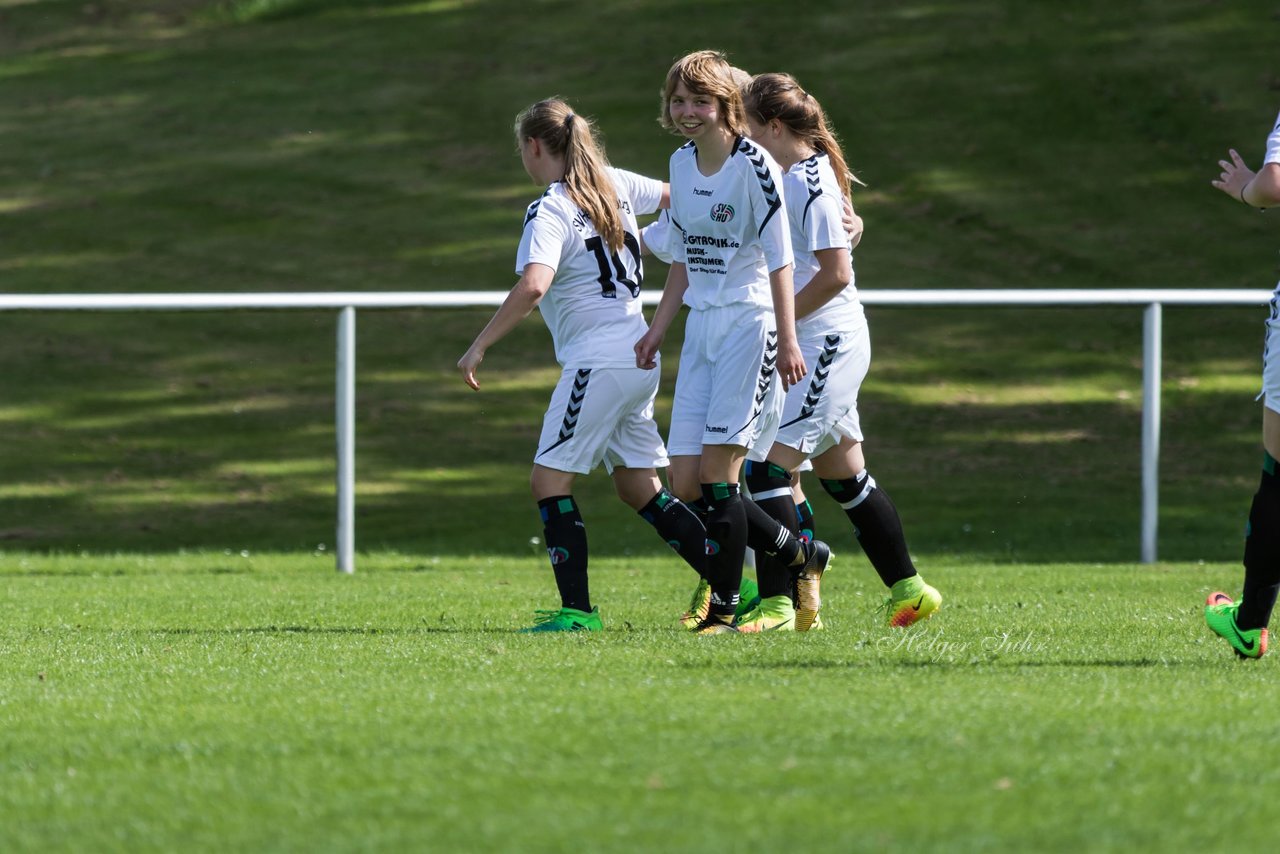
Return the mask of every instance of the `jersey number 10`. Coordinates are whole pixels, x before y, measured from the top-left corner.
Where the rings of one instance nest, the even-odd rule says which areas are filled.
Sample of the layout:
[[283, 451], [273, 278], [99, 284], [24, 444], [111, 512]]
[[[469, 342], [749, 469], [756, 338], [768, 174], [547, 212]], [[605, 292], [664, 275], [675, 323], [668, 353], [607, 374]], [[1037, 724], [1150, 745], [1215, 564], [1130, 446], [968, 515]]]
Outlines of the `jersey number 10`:
[[643, 278], [639, 243], [635, 236], [629, 232], [624, 231], [624, 246], [634, 260], [635, 274], [634, 280], [628, 277], [622, 260], [616, 252], [607, 253], [603, 240], [599, 235], [584, 240], [586, 248], [592, 252], [597, 262], [600, 274], [598, 280], [601, 286], [601, 295], [605, 298], [616, 299], [618, 284], [625, 285], [633, 298], [639, 295]]

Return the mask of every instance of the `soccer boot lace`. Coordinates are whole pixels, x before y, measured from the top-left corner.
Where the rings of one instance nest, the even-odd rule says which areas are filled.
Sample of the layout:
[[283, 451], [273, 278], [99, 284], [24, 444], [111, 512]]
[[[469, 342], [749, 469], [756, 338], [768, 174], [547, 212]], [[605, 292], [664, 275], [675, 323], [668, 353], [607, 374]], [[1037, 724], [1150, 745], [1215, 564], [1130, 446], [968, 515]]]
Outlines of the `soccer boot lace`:
[[771, 631], [796, 631], [796, 611], [789, 595], [784, 594], [777, 596], [761, 599], [756, 607], [736, 619], [735, 625], [739, 632], [756, 633]]
[[1205, 611], [1205, 621], [1210, 629], [1228, 642], [1237, 656], [1243, 659], [1256, 659], [1262, 657], [1267, 649], [1268, 633], [1266, 628], [1247, 630], [1241, 630], [1235, 622], [1239, 606], [1226, 593], [1216, 592], [1207, 597]]
[[[691, 598], [688, 609], [680, 618], [680, 625], [691, 632], [709, 613], [711, 592], [709, 583], [705, 579], [701, 579]], [[744, 577], [741, 582], [739, 604], [734, 617], [745, 614], [754, 608], [760, 601], [758, 587], [754, 580]]]
[[918, 574], [898, 581], [890, 588], [890, 595], [885, 603], [888, 626], [898, 628], [908, 627], [919, 621], [930, 618], [940, 607], [942, 600], [941, 594], [936, 589], [924, 582]]
[[553, 610], [535, 610], [535, 624], [520, 631], [526, 633], [576, 631], [602, 631], [602, 625], [598, 606], [587, 612], [565, 607]]
[[730, 633], [737, 633], [737, 629], [732, 624], [732, 616], [725, 614], [710, 613], [690, 631], [696, 635], [710, 635]]
[[822, 540], [814, 540], [806, 545], [807, 558], [795, 582], [795, 630], [801, 632], [808, 631], [813, 625], [816, 619], [821, 605], [820, 590], [820, 582], [830, 563], [831, 555], [830, 548]]

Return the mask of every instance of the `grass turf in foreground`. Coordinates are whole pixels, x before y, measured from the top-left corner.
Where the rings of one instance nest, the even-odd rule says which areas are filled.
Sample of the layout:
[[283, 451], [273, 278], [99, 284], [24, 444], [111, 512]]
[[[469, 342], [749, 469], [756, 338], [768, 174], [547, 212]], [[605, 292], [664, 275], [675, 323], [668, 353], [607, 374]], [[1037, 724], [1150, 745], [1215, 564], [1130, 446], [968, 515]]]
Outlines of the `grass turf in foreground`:
[[525, 636], [511, 632], [554, 598], [550, 575], [538, 561], [448, 560], [370, 554], [355, 577], [336, 576], [327, 557], [230, 555], [46, 557], [11, 553], [0, 557], [5, 619], [0, 634], [0, 846], [5, 850], [377, 849], [558, 850], [578, 847], [657, 850], [749, 847], [784, 822], [797, 845], [813, 850], [963, 850], [1217, 848], [1217, 829], [1231, 828], [1235, 848], [1263, 847], [1269, 831], [1251, 820], [1280, 776], [1256, 713], [1276, 699], [1273, 658], [1242, 665], [1202, 627], [1198, 604], [1211, 588], [1235, 588], [1235, 566], [1137, 568], [1120, 565], [1003, 566], [936, 564], [927, 573], [948, 598], [933, 622], [908, 632], [889, 632], [872, 612], [881, 590], [861, 558], [840, 560], [827, 582], [826, 632], [787, 636], [694, 638], [672, 629], [690, 581], [670, 560], [601, 561], [592, 576], [608, 631], [587, 636]]

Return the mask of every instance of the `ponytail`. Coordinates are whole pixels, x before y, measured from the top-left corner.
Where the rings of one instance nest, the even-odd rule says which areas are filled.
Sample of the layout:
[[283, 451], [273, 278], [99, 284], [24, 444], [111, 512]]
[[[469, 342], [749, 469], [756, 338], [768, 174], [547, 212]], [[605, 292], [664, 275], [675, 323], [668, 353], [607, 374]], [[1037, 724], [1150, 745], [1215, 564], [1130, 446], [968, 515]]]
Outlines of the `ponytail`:
[[842, 192], [849, 197], [852, 184], [865, 185], [848, 167], [837, 138], [828, 124], [824, 110], [815, 98], [800, 87], [797, 81], [789, 75], [774, 73], [757, 75], [745, 90], [745, 107], [750, 114], [763, 125], [776, 118], [793, 133], [816, 150], [827, 156]]
[[519, 142], [537, 137], [552, 153], [564, 157], [565, 173], [561, 180], [568, 198], [589, 218], [606, 245], [614, 252], [622, 251], [624, 243], [624, 229], [617, 192], [608, 171], [608, 161], [596, 137], [592, 123], [587, 118], [575, 114], [566, 102], [555, 97], [534, 104], [517, 116], [516, 131]]

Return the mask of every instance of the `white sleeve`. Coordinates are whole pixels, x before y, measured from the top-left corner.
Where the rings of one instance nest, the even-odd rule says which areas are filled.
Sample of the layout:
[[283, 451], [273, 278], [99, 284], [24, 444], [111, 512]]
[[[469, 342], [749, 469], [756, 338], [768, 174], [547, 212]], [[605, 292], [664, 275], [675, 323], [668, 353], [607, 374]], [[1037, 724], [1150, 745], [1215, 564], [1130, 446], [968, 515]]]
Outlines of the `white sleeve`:
[[793, 263], [793, 256], [788, 218], [783, 196], [782, 177], [776, 162], [761, 151], [763, 161], [747, 159], [748, 169], [755, 173], [746, 178], [750, 187], [749, 196], [768, 270], [772, 272]]
[[563, 253], [564, 245], [569, 236], [569, 228], [557, 212], [535, 202], [527, 212], [522, 237], [517, 254], [516, 273], [523, 274], [525, 267], [530, 263], [539, 263], [550, 267], [553, 271], [558, 269]]
[[621, 169], [614, 169], [613, 173], [616, 179], [621, 183], [631, 200], [636, 215], [650, 214], [658, 211], [662, 196], [663, 182]]
[[662, 211], [658, 219], [642, 229], [642, 238], [645, 245], [655, 258], [667, 264], [672, 263], [673, 257], [669, 242], [674, 230], [667, 211]]
[[810, 252], [835, 248], [848, 248], [849, 238], [843, 224], [843, 207], [840, 200], [833, 197], [831, 193], [824, 191], [811, 202], [803, 215], [802, 229], [806, 240], [806, 250]]
[[1278, 115], [1276, 123], [1267, 141], [1266, 154], [1264, 160], [1264, 165], [1270, 163], [1280, 163], [1280, 116]]

